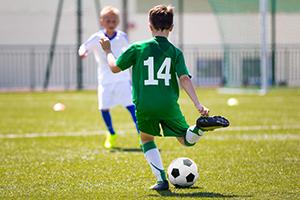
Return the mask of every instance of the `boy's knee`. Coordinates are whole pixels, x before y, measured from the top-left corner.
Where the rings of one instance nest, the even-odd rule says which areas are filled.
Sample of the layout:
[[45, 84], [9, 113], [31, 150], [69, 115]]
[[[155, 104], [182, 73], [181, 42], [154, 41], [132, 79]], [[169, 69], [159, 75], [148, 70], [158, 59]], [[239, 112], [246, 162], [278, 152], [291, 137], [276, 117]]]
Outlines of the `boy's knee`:
[[141, 132], [140, 135], [142, 143], [144, 144], [148, 142], [154, 141], [154, 136]]

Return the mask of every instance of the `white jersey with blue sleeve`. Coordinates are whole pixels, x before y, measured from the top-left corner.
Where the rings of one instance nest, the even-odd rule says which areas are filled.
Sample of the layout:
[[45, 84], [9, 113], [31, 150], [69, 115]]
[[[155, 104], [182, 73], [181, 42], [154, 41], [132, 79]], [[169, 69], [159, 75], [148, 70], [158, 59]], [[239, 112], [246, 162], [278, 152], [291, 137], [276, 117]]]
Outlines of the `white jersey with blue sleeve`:
[[101, 47], [99, 40], [104, 37], [108, 37], [110, 40], [112, 53], [117, 58], [126, 50], [129, 44], [127, 36], [124, 32], [117, 30], [113, 36], [109, 37], [105, 34], [104, 30], [101, 30], [90, 36], [90, 38], [81, 45], [78, 52], [80, 56], [86, 55], [93, 51], [97, 63], [98, 63], [98, 71], [97, 75], [98, 79], [98, 85], [104, 85], [118, 82], [123, 81], [130, 81], [130, 74], [128, 70], [126, 70], [116, 74], [112, 73], [107, 62], [106, 54]]

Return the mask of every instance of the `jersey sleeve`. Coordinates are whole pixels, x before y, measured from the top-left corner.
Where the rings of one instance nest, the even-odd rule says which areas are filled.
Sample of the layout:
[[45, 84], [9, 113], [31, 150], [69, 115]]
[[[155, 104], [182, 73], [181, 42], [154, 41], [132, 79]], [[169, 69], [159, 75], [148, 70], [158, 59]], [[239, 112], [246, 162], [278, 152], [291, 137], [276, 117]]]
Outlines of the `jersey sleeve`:
[[93, 34], [90, 38], [81, 45], [78, 52], [80, 56], [81, 55], [85, 53], [88, 53], [89, 52], [95, 48], [96, 48], [99, 43], [100, 38], [98, 34]]
[[120, 57], [117, 59], [116, 64], [122, 71], [127, 69], [131, 67], [131, 66], [135, 64], [136, 60], [136, 56], [137, 52], [136, 47], [135, 45], [131, 45], [126, 51], [122, 53]]
[[129, 42], [127, 34], [123, 32], [121, 32], [122, 40], [122, 52], [124, 52], [129, 46]]
[[185, 63], [184, 57], [182, 53], [183, 52], [180, 52], [177, 57], [175, 65], [175, 68], [177, 76], [179, 77], [183, 75], [188, 75], [190, 78], [191, 76]]
[[129, 46], [129, 42], [128, 35], [124, 32], [120, 31], [120, 33], [122, 37], [125, 44], [127, 44], [127, 46]]

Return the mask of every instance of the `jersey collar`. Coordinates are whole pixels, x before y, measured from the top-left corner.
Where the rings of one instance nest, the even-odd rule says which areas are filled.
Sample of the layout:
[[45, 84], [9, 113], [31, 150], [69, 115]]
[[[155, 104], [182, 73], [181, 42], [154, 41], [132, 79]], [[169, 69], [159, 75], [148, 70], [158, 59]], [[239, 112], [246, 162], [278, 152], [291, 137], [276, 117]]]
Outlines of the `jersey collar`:
[[103, 31], [106, 37], [110, 39], [108, 40], [113, 40], [117, 35], [117, 31], [113, 32], [115, 33], [110, 37]]
[[163, 36], [154, 36], [154, 39], [158, 41], [168, 41], [168, 38], [167, 38]]

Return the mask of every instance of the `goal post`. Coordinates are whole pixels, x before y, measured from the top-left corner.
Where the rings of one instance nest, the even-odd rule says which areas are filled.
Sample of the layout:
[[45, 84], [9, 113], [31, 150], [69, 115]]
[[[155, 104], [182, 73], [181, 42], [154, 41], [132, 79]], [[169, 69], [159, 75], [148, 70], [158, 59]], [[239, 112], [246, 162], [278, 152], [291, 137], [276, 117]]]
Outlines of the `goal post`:
[[267, 93], [268, 83], [268, 35], [267, 26], [268, 28], [267, 19], [267, 15], [268, 9], [267, 11], [268, 5], [268, 0], [260, 0], [260, 40], [260, 54], [261, 82], [261, 87], [260, 92], [261, 94], [265, 94]]
[[223, 48], [223, 62], [222, 66], [223, 76], [223, 86], [220, 90], [221, 92], [254, 93], [265, 94], [267, 91], [268, 85], [271, 81], [269, 66], [269, 37], [268, 37], [270, 26], [268, 22], [270, 16], [268, 13], [268, 0], [249, 0], [245, 1], [235, 0], [208, 0], [213, 12], [216, 17]]

